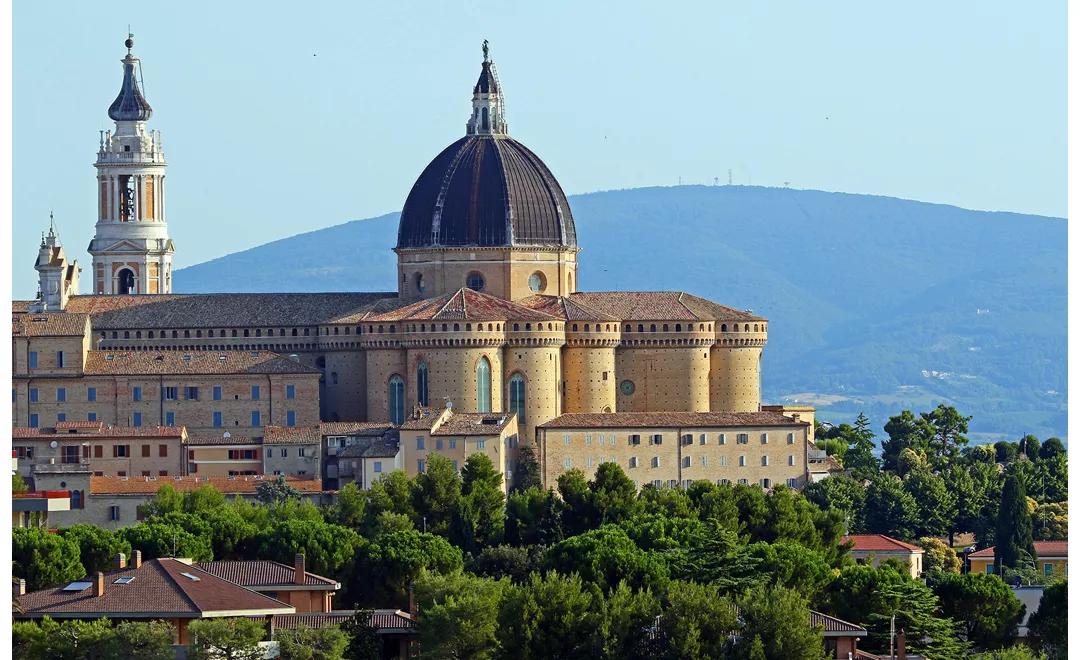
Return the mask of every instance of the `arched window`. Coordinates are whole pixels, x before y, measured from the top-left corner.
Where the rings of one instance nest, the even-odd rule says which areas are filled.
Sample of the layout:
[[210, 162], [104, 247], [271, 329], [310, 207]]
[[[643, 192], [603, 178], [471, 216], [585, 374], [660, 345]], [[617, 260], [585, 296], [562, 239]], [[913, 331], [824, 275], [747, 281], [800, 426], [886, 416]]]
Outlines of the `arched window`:
[[517, 412], [518, 417], [517, 421], [519, 425], [523, 425], [525, 421], [525, 380], [521, 373], [516, 373], [510, 378], [509, 385], [509, 412], [513, 413]]
[[399, 375], [393, 375], [389, 382], [389, 409], [391, 422], [394, 424], [403, 424], [405, 413], [404, 402], [404, 381]]
[[483, 130], [488, 130], [489, 126], [488, 108], [484, 107], [481, 110], [481, 124]]
[[484, 413], [491, 412], [491, 368], [490, 363], [486, 357], [482, 357], [477, 368], [477, 412]]
[[428, 368], [425, 361], [420, 360], [417, 369], [417, 393], [419, 406], [428, 406]]

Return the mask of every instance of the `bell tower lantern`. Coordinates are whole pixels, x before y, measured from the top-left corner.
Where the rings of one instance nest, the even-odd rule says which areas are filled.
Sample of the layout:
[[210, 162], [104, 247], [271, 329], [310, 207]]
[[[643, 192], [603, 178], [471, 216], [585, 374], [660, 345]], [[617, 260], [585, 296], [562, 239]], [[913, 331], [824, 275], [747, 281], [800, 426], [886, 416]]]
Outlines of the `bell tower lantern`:
[[115, 124], [115, 131], [101, 132], [96, 164], [98, 197], [96, 231], [88, 249], [93, 259], [92, 271], [93, 293], [101, 295], [171, 293], [171, 263], [175, 248], [167, 230], [164, 200], [164, 176], [166, 165], [159, 132], [146, 130], [146, 122], [152, 117], [152, 108], [143, 96], [140, 60], [132, 55], [133, 34], [125, 42], [128, 54], [122, 59], [123, 77], [121, 90], [107, 112]]

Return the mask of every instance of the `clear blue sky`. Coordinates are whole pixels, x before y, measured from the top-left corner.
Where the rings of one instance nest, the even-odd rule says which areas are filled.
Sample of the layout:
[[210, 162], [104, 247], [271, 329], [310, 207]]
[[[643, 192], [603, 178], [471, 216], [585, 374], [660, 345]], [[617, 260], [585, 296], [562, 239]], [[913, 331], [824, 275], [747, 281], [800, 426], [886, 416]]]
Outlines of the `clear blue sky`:
[[94, 162], [100, 129], [112, 128], [106, 110], [120, 88], [122, 45], [130, 22], [154, 115], [149, 127], [160, 130], [167, 159], [167, 212], [178, 268], [305, 231], [399, 210], [415, 178], [434, 155], [463, 133], [484, 39], [489, 39], [507, 97], [510, 133], [541, 155], [570, 194], [607, 189], [726, 181], [729, 168], [736, 183], [887, 195], [981, 209], [1066, 216], [1066, 2], [960, 2], [545, 2], [517, 3], [197, 2], [176, 3], [17, 2], [13, 8], [13, 142], [14, 294], [25, 299], [37, 290], [32, 261], [51, 207], [69, 255], [82, 261], [89, 291], [89, 244], [95, 218]]

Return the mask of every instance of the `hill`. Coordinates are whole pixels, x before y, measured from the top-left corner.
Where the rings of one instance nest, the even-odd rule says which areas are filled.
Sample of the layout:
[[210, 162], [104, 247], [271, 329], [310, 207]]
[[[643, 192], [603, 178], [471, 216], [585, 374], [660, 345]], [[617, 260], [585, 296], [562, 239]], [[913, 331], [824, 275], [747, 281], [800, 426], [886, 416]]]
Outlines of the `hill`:
[[[996, 434], [1066, 435], [1067, 273], [1066, 219], [999, 212], [984, 212], [886, 197], [747, 186], [682, 186], [601, 192], [570, 197], [582, 251], [578, 281], [582, 290], [682, 290], [770, 318], [770, 341], [765, 353], [765, 396], [769, 401], [813, 401], [825, 419], [844, 421], [865, 409], [879, 431], [887, 416], [906, 406], [924, 410], [946, 401], [975, 416], [972, 431], [989, 440]], [[332, 291], [395, 290], [397, 213], [302, 234], [176, 271], [173, 286], [180, 292], [247, 291]]]

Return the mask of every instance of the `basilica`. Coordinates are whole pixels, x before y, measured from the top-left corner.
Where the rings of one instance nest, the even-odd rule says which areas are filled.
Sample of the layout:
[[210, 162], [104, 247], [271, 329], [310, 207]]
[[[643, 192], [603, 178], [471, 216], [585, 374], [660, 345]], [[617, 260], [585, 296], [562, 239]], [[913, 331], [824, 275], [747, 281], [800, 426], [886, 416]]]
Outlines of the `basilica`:
[[610, 415], [620, 429], [635, 418], [659, 425], [661, 413], [697, 413], [698, 426], [718, 426], [736, 419], [745, 426], [785, 425], [782, 409], [761, 404], [762, 349], [767, 340], [767, 319], [680, 292], [584, 292], [577, 289], [577, 268], [581, 255], [572, 210], [555, 176], [532, 150], [510, 136], [499, 75], [486, 46], [463, 135], [441, 151], [423, 169], [404, 202], [397, 237], [397, 292], [238, 294], [173, 294], [170, 270], [176, 248], [167, 230], [165, 161], [160, 135], [147, 127], [153, 111], [141, 91], [129, 38], [120, 92], [107, 111], [116, 128], [100, 135], [96, 166], [98, 198], [96, 232], [91, 244], [90, 294], [79, 293], [79, 264], [70, 262], [53, 230], [43, 239], [36, 264], [41, 284], [37, 300], [14, 302], [14, 312], [85, 314], [89, 320], [89, 349], [116, 352], [167, 352], [261, 351], [281, 355], [318, 374], [318, 416], [323, 422], [386, 421], [400, 426], [420, 409], [450, 408], [465, 413], [516, 413], [520, 438], [532, 442], [545, 423], [575, 415]]

